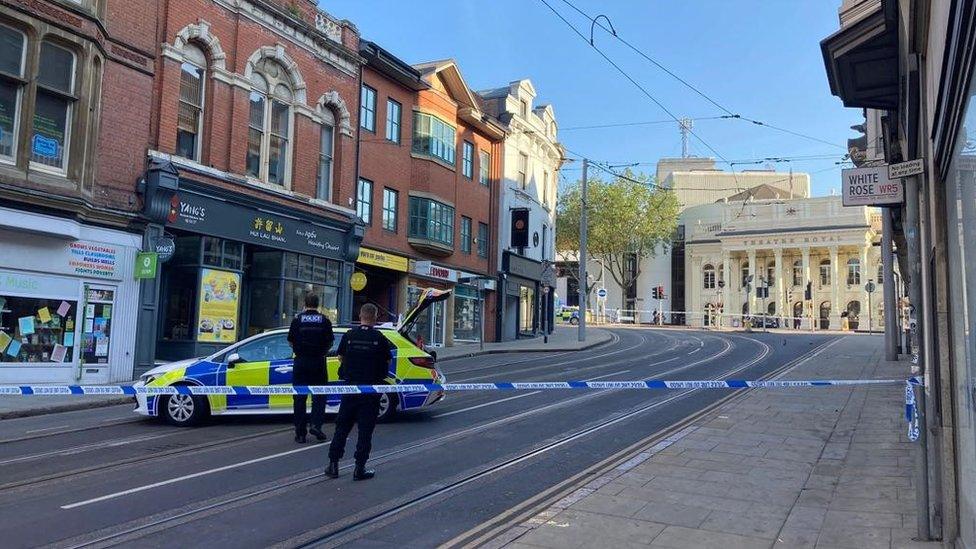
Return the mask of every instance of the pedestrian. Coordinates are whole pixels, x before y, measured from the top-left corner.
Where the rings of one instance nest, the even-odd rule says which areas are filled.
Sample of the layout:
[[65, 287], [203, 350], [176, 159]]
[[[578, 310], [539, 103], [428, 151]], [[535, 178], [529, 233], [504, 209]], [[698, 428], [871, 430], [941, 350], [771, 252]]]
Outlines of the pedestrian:
[[[327, 362], [327, 355], [334, 341], [333, 327], [328, 317], [318, 311], [319, 303], [319, 295], [309, 292], [304, 297], [305, 310], [295, 316], [289, 328], [288, 339], [295, 354], [292, 378], [293, 385], [324, 385], [328, 383]], [[310, 433], [320, 442], [324, 442], [328, 439], [321, 429], [325, 418], [326, 395], [311, 395], [312, 411], [310, 421], [308, 420], [306, 404], [308, 395], [295, 395], [293, 414], [296, 442], [302, 444], [306, 442], [306, 432]]]
[[[392, 348], [387, 337], [374, 327], [378, 311], [375, 305], [367, 303], [360, 310], [360, 326], [348, 330], [339, 344], [338, 353], [340, 364], [339, 377], [349, 385], [373, 385], [382, 384], [388, 375], [390, 362], [393, 357]], [[339, 474], [338, 461], [343, 457], [346, 441], [354, 423], [358, 425], [358, 433], [353, 480], [372, 479], [376, 472], [365, 468], [371, 448], [372, 435], [378, 416], [381, 395], [376, 393], [366, 394], [342, 394], [334, 436], [329, 449], [329, 462], [324, 474], [331, 478], [337, 478]]]

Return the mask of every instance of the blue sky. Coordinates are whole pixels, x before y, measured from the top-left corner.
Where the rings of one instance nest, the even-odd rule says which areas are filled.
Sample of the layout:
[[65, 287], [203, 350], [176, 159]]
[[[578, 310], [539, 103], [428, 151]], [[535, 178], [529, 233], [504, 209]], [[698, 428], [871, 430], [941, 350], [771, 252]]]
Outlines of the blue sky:
[[[696, 120], [694, 132], [730, 161], [836, 155], [830, 158], [801, 158], [775, 165], [777, 169], [811, 173], [814, 195], [824, 195], [839, 187], [841, 167], [834, 164], [844, 153], [847, 138], [855, 135], [848, 127], [862, 120], [859, 109], [845, 109], [837, 98], [830, 95], [818, 42], [838, 28], [837, 10], [841, 0], [643, 0], [571, 0], [587, 14], [606, 14], [621, 36], [734, 113], [828, 141], [834, 146], [736, 120]], [[601, 129], [571, 130], [578, 126], [668, 120], [669, 116], [615, 70], [538, 0], [321, 0], [320, 7], [336, 16], [353, 20], [364, 37], [374, 41], [409, 63], [448, 58], [456, 59], [468, 84], [476, 90], [500, 86], [518, 78], [531, 77], [541, 101], [553, 104], [560, 127], [560, 140], [571, 150], [596, 160], [619, 164], [641, 162], [637, 169], [652, 173], [657, 158], [680, 155], [681, 144], [676, 122]], [[597, 28], [595, 43], [677, 117], [718, 117], [722, 111]], [[588, 36], [590, 23], [561, 0], [546, 0]], [[716, 156], [700, 141], [692, 137], [692, 153], [697, 156]], [[564, 173], [566, 179], [579, 178], [578, 164], [570, 163]], [[762, 165], [737, 165], [736, 170], [758, 168]]]

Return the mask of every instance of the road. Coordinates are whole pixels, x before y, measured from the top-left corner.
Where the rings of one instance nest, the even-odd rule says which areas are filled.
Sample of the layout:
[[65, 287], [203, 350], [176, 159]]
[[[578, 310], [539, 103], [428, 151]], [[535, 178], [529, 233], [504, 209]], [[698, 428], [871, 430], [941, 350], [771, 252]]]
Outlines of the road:
[[[396, 422], [377, 427], [371, 463], [377, 470], [376, 480], [352, 483], [350, 460], [343, 461], [342, 477], [333, 481], [321, 475], [327, 448], [322, 444], [295, 445], [288, 417], [222, 418], [195, 429], [181, 429], [133, 417], [129, 405], [0, 421], [0, 536], [4, 547], [83, 547], [188, 545], [218, 547], [372, 546], [429, 547], [450, 540], [616, 453], [730, 394], [727, 390], [617, 391], [568, 390], [536, 392], [455, 393], [429, 410], [402, 415]], [[611, 343], [583, 352], [506, 354], [447, 361], [441, 364], [450, 381], [515, 381], [760, 378], [814, 353], [836, 336], [721, 333], [642, 328], [614, 330]], [[351, 458], [354, 434], [346, 455]]]

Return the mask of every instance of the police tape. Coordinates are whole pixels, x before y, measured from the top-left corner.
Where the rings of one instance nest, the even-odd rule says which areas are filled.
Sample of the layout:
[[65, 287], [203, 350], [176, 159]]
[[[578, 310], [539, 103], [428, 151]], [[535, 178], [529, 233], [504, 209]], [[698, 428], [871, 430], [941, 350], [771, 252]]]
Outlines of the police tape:
[[915, 442], [919, 436], [919, 420], [914, 387], [923, 385], [921, 378], [912, 377], [907, 379], [843, 380], [659, 380], [603, 381], [527, 382], [446, 383], [414, 383], [371, 385], [333, 385], [299, 386], [287, 385], [265, 386], [204, 386], [184, 385], [162, 386], [126, 385], [0, 385], [0, 396], [110, 395], [149, 396], [182, 395], [198, 396], [215, 395], [251, 396], [326, 395], [474, 391], [546, 390], [585, 389], [616, 390], [683, 389], [799, 388], [807, 387], [870, 386], [905, 384], [905, 417], [908, 424], [908, 438]]

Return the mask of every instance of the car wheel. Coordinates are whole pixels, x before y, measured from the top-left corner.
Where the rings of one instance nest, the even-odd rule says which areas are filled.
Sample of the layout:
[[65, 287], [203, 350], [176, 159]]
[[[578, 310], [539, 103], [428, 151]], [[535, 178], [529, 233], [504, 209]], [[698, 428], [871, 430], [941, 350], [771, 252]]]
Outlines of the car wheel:
[[177, 395], [160, 396], [159, 413], [168, 424], [182, 427], [196, 425], [209, 416], [209, 403], [207, 397], [184, 395]]
[[579, 319], [574, 317], [575, 318], [570, 318], [569, 323], [571, 325], [578, 325], [579, 323]]
[[380, 398], [380, 404], [377, 418], [378, 422], [387, 422], [392, 420], [396, 416], [397, 412], [398, 396], [394, 393], [381, 393]]

